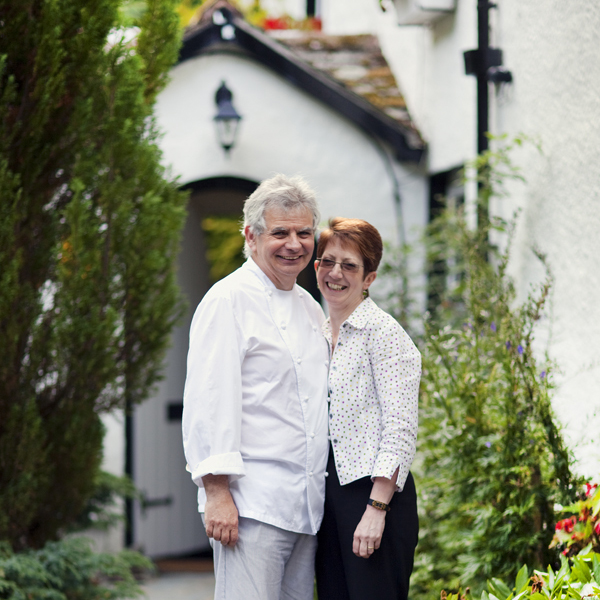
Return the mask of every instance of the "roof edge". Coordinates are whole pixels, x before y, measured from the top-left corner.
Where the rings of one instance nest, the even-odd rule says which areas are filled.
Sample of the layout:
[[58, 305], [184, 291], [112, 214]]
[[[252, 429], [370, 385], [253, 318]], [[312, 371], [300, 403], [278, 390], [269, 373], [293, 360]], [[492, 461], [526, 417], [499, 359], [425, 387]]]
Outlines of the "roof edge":
[[[394, 150], [399, 161], [403, 162], [420, 163], [425, 153], [425, 146], [416, 146], [410, 143], [411, 132], [406, 128], [364, 99], [298, 58], [291, 50], [250, 25], [224, 7], [219, 9], [224, 19], [222, 23], [216, 24], [215, 19], [194, 29], [184, 36], [183, 44], [180, 51], [179, 63], [202, 54], [202, 50], [218, 43], [227, 43], [240, 46], [251, 56], [277, 73], [285, 79], [348, 118], [369, 135], [375, 136], [389, 144]], [[222, 31], [228, 25], [230, 30]]]

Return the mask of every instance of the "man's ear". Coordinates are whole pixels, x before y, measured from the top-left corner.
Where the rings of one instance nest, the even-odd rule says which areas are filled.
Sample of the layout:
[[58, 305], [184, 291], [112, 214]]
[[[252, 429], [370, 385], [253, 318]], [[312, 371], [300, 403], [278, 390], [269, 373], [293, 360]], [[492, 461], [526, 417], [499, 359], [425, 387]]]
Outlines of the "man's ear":
[[251, 230], [249, 225], [246, 225], [244, 229], [244, 235], [249, 248], [250, 248], [251, 252], [254, 253], [256, 249], [256, 236]]

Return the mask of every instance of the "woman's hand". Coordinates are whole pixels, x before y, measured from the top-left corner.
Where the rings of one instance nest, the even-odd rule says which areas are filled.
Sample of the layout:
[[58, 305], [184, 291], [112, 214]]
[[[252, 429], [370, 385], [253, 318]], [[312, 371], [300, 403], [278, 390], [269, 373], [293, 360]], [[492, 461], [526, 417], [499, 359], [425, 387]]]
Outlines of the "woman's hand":
[[355, 555], [364, 558], [368, 558], [379, 548], [385, 525], [386, 512], [375, 508], [368, 505], [354, 533], [353, 542], [353, 551]]
[[[383, 533], [385, 526], [385, 519], [387, 511], [378, 509], [368, 504], [362, 517], [354, 533], [353, 540], [353, 551], [355, 555], [364, 558], [369, 558], [380, 546]], [[397, 488], [395, 483], [398, 475], [398, 467], [390, 479], [379, 477], [374, 477], [370, 498], [376, 500], [385, 504], [389, 504]]]

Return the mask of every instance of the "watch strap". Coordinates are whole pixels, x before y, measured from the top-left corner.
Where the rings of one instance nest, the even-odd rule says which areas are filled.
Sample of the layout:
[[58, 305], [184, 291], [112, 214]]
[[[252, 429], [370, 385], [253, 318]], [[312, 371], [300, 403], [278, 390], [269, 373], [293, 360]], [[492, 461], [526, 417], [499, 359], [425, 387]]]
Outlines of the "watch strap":
[[378, 501], [371, 499], [367, 500], [367, 505], [373, 506], [375, 508], [379, 510], [386, 511], [390, 511], [390, 507], [388, 504]]

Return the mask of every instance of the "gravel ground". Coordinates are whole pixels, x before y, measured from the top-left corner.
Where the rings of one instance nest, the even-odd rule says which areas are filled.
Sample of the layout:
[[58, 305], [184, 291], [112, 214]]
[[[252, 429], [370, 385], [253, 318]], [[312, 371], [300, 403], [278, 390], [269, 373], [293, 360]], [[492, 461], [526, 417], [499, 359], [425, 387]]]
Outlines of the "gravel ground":
[[214, 577], [212, 573], [165, 573], [146, 582], [142, 587], [146, 595], [147, 600], [213, 600], [214, 590]]

